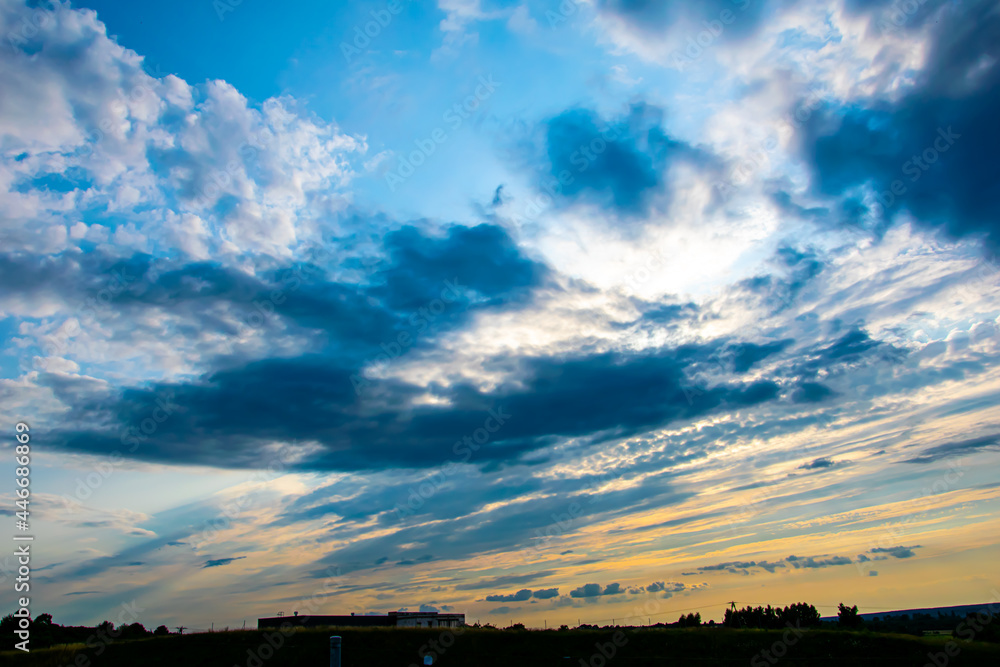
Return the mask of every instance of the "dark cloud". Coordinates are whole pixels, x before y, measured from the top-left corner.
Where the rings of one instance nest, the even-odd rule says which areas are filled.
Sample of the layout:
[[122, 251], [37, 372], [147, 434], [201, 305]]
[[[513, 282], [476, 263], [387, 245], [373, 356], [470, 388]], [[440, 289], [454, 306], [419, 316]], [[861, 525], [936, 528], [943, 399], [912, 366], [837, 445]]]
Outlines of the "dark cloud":
[[687, 588], [685, 584], [676, 582], [653, 582], [645, 587], [645, 592], [654, 593], [662, 592], [664, 598], [670, 598], [675, 594], [683, 591]]
[[589, 583], [571, 591], [569, 595], [573, 598], [586, 598], [615, 595], [621, 594], [625, 592], [619, 583], [612, 583], [602, 588], [600, 584], [593, 583]]
[[477, 299], [494, 305], [525, 296], [530, 288], [542, 282], [549, 272], [544, 265], [523, 257], [513, 241], [501, 227], [483, 224], [475, 227], [451, 226], [443, 238], [429, 237], [415, 227], [408, 226], [387, 235], [384, 242], [387, 252], [386, 267], [377, 271], [373, 277], [378, 286], [371, 290], [374, 295], [380, 296], [391, 309], [398, 311], [417, 311], [439, 297], [447, 281], [458, 281], [463, 289], [473, 292]]
[[682, 160], [699, 164], [709, 164], [713, 159], [699, 149], [666, 135], [662, 129], [663, 111], [651, 105], [635, 103], [625, 117], [607, 122], [592, 111], [585, 109], [568, 110], [548, 121], [544, 127], [546, 155], [550, 170], [542, 182], [549, 186], [542, 189], [557, 198], [556, 202], [582, 200], [613, 208], [628, 215], [643, 211], [649, 195], [663, 184], [666, 172], [674, 162]]
[[558, 588], [551, 588], [547, 589], [534, 590], [532, 596], [537, 599], [549, 599], [557, 597], [559, 596]]
[[811, 470], [822, 469], [826, 469], [838, 465], [837, 462], [827, 458], [820, 458], [799, 466], [799, 469]]
[[[666, 2], [659, 0], [599, 0], [597, 4], [600, 13], [622, 19], [639, 38], [653, 40], [661, 39], [664, 32], [674, 25], [682, 25], [694, 40], [699, 31], [706, 31], [705, 23], [719, 21], [719, 25], [715, 29], [717, 35], [709, 34], [713, 39], [737, 40], [753, 34], [759, 26], [762, 20], [776, 3], [765, 0], [710, 0], [698, 3]], [[689, 46], [688, 41], [680, 41], [677, 46], [681, 49]], [[732, 14], [722, 17], [723, 11]]]
[[[748, 575], [752, 569], [761, 568], [773, 574], [777, 568], [787, 567], [785, 563], [780, 561], [775, 562], [763, 561], [730, 561], [708, 566], [704, 566], [697, 568], [697, 572], [725, 571], [731, 573]], [[693, 572], [686, 574], [696, 574]]]
[[797, 569], [818, 569], [849, 564], [853, 562], [849, 557], [837, 556], [830, 557], [826, 556], [815, 556], [801, 557], [792, 555], [784, 559], [777, 561], [731, 561], [708, 566], [699, 567], [696, 572], [686, 572], [685, 575], [691, 575], [705, 572], [722, 571], [734, 574], [751, 575], [763, 570], [773, 574], [778, 569], [790, 567]]
[[[556, 437], [591, 436], [603, 432], [625, 435], [719, 410], [752, 406], [777, 398], [779, 385], [767, 380], [702, 388], [690, 384], [684, 368], [708, 357], [712, 347], [689, 346], [675, 350], [633, 355], [611, 353], [563, 358], [521, 359], [519, 380], [487, 392], [460, 383], [438, 393], [449, 400], [446, 407], [411, 404], [419, 389], [391, 380], [381, 381], [371, 395], [357, 395], [350, 379], [356, 370], [321, 355], [265, 360], [211, 373], [190, 384], [165, 384], [124, 390], [115, 402], [105, 397], [82, 397], [74, 407], [79, 420], [117, 425], [103, 431], [61, 431], [47, 436], [56, 447], [106, 455], [116, 451], [146, 460], [234, 467], [267, 466], [265, 444], [276, 442], [319, 442], [323, 449], [288, 467], [323, 470], [403, 466], [428, 467], [452, 460], [509, 460], [546, 445]], [[148, 418], [165, 395], [173, 408], [149, 438], [132, 430]], [[461, 441], [482, 430], [492, 413], [490, 445], [480, 448]], [[59, 376], [43, 376], [42, 384], [64, 382]]]
[[[895, 100], [827, 109], [815, 114], [804, 127], [801, 150], [812, 169], [814, 190], [825, 195], [847, 195], [866, 182], [881, 195], [881, 203], [872, 210], [892, 214], [905, 209], [911, 211], [920, 223], [945, 230], [953, 236], [985, 235], [995, 248], [1000, 244], [1000, 181], [993, 166], [1000, 149], [1000, 131], [995, 120], [1000, 104], [1000, 39], [1000, 14], [991, 0], [948, 4], [937, 16], [925, 69], [916, 74], [915, 85]], [[891, 193], [895, 182], [897, 193]]]
[[[824, 269], [824, 264], [813, 251], [798, 250], [784, 245], [771, 257], [776, 272], [754, 276], [739, 282], [733, 287], [738, 294], [751, 296], [770, 312], [778, 313], [787, 309], [796, 302], [799, 295]], [[744, 363], [758, 361], [754, 357], [752, 348]], [[773, 353], [779, 351], [769, 346], [759, 352]], [[774, 346], [791, 341], [776, 341], [767, 345]]]
[[907, 559], [915, 556], [914, 550], [921, 548], [921, 545], [915, 545], [911, 546], [899, 546], [884, 548], [880, 547], [872, 548], [868, 553], [877, 554], [886, 554], [898, 559]]
[[515, 593], [507, 595], [499, 594], [487, 595], [485, 599], [489, 602], [519, 602], [529, 600], [532, 596], [532, 591], [529, 589], [523, 589]]
[[244, 557], [232, 557], [217, 559], [209, 560], [204, 563], [203, 568], [209, 568], [223, 566], [235, 561], [236, 560], [244, 559], [247, 557], [243, 556]]
[[852, 564], [851, 558], [840, 556], [836, 556], [828, 558], [818, 557], [808, 557], [802, 558], [792, 555], [785, 560], [797, 569], [819, 569], [834, 566]]
[[930, 463], [945, 458], [975, 453], [984, 450], [990, 450], [1000, 448], [1000, 434], [991, 435], [941, 444], [926, 450], [919, 456], [906, 460], [907, 463]]
[[828, 387], [820, 383], [812, 382], [803, 382], [792, 392], [791, 397], [794, 402], [799, 403], [816, 403], [821, 402], [835, 395], [835, 392]]
[[834, 395], [831, 389], [815, 381], [821, 373], [826, 376], [839, 376], [851, 369], [878, 362], [896, 363], [906, 355], [906, 351], [873, 338], [862, 326], [853, 326], [831, 343], [819, 345], [802, 351], [791, 367], [789, 374], [799, 379], [792, 398], [798, 402], [818, 402]]
[[783, 340], [763, 344], [749, 343], [740, 343], [730, 346], [727, 351], [731, 356], [734, 373], [744, 373], [752, 369], [755, 365], [771, 356], [784, 350], [793, 341], [789, 340]]

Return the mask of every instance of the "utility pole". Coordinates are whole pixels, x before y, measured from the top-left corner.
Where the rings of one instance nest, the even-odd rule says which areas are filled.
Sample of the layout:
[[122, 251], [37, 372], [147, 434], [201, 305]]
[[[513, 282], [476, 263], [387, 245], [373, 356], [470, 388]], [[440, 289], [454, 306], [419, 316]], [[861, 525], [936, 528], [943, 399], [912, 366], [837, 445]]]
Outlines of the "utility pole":
[[189, 629], [185, 626], [179, 626], [174, 628], [177, 630], [178, 630], [179, 634], [183, 635], [183, 631], [186, 629]]

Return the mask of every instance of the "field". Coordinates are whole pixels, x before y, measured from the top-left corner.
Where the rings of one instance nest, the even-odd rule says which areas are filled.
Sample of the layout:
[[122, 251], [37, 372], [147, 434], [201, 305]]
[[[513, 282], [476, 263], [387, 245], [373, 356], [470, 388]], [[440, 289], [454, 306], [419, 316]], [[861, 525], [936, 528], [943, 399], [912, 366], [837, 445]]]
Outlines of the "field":
[[[736, 630], [720, 628], [539, 631], [509, 631], [466, 629], [455, 635], [443, 630], [382, 628], [366, 629], [303, 629], [284, 637], [276, 631], [253, 630], [169, 636], [130, 641], [92, 642], [90, 649], [82, 644], [34, 650], [30, 653], [0, 652], [0, 664], [21, 667], [105, 666], [112, 667], [200, 666], [223, 667], [327, 667], [329, 636], [335, 633], [343, 638], [343, 667], [368, 667], [424, 665], [420, 649], [437, 648], [434, 665], [482, 667], [549, 667], [558, 666], [627, 667], [681, 665], [785, 665], [896, 665], [917, 666], [1000, 665], [1000, 645], [953, 640], [949, 637], [923, 637], [818, 629], [804, 631], [800, 637], [781, 630]], [[949, 641], [951, 646], [952, 657], [945, 652]]]

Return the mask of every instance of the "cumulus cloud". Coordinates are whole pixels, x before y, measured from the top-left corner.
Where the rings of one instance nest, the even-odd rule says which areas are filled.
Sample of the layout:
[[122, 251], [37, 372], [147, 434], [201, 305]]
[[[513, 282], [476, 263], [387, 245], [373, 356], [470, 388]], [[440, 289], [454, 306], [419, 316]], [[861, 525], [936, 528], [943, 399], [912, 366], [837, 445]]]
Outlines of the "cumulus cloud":
[[88, 240], [123, 251], [179, 251], [196, 259], [258, 253], [285, 255], [317, 234], [316, 213], [325, 206], [327, 214], [344, 206], [343, 189], [353, 174], [351, 159], [367, 150], [363, 139], [343, 134], [336, 125], [319, 120], [291, 98], [271, 98], [255, 109], [232, 85], [219, 80], [193, 86], [173, 75], [148, 74], [141, 56], [110, 39], [94, 12], [58, 3], [34, 12], [11, 0], [0, 4], [0, 23], [5, 35], [25, 32], [14, 28], [28, 15], [40, 17], [30, 36], [12, 40], [0, 56], [0, 84], [7, 93], [0, 103], [0, 143], [9, 157], [0, 162], [6, 236], [23, 248], [47, 252], [68, 250]]
[[612, 583], [607, 585], [602, 588], [600, 584], [593, 583], [589, 583], [572, 590], [569, 595], [573, 598], [588, 598], [621, 594], [625, 592], [619, 583]]
[[523, 589], [515, 593], [507, 595], [500, 594], [486, 595], [486, 601], [493, 602], [517, 602], [529, 600], [532, 596], [532, 591], [529, 589]]

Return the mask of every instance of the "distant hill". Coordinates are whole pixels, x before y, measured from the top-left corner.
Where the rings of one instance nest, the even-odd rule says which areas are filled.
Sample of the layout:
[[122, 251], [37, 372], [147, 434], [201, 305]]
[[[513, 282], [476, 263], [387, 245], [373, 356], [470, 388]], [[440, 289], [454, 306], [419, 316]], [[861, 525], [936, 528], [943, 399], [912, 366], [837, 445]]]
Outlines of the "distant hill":
[[[963, 617], [972, 612], [987, 612], [993, 604], [987, 603], [982, 604], [964, 605], [947, 607], [925, 608], [910, 609], [858, 614], [863, 620], [877, 620], [907, 615], [924, 614], [934, 616], [949, 616], [953, 614]], [[837, 621], [837, 616], [822, 617], [822, 621]]]

